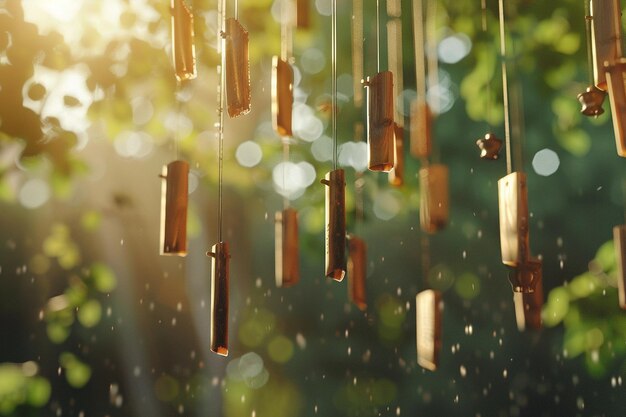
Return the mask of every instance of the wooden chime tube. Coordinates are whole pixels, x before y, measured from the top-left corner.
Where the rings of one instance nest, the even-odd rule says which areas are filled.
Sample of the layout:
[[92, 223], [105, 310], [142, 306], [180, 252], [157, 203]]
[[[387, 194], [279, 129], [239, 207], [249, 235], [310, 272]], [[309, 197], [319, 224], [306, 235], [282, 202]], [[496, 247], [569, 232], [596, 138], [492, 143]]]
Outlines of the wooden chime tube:
[[368, 77], [364, 84], [367, 89], [367, 96], [368, 110], [367, 117], [368, 123], [367, 130], [368, 152], [368, 168], [373, 171], [382, 171], [387, 172], [393, 168], [394, 156], [394, 109], [393, 86], [393, 74], [389, 71], [381, 71], [373, 77]]
[[607, 66], [606, 79], [611, 108], [615, 139], [617, 152], [619, 156], [626, 157], [626, 84], [625, 80], [626, 70], [626, 58], [620, 58], [611, 65]]
[[622, 225], [618, 226], [615, 226], [613, 230], [615, 251], [616, 251], [617, 269], [617, 280], [619, 300], [619, 304], [622, 309], [626, 309], [626, 225]]
[[296, 5], [296, 27], [300, 29], [308, 29], [310, 26], [310, 0], [297, 0]]
[[226, 92], [228, 113], [231, 118], [246, 114], [250, 111], [251, 99], [248, 47], [249, 41], [248, 31], [235, 19], [229, 17], [226, 21], [226, 31], [225, 35], [226, 47]]
[[337, 281], [342, 281], [345, 275], [346, 269], [346, 258], [345, 254], [346, 238], [345, 188], [345, 174], [343, 169], [336, 169], [327, 173], [324, 180], [320, 181], [326, 186], [325, 193], [325, 221], [326, 225], [325, 238], [325, 272], [326, 276]]
[[229, 261], [230, 259], [229, 246], [227, 242], [219, 242], [213, 246], [211, 251], [206, 254], [212, 258], [211, 302], [211, 332], [210, 347], [212, 351], [223, 356], [228, 356], [228, 330], [229, 308]]
[[347, 268], [349, 298], [360, 310], [365, 311], [367, 307], [366, 285], [367, 267], [367, 246], [364, 240], [355, 236], [350, 236], [348, 245], [349, 247], [349, 254]]
[[448, 167], [441, 164], [434, 164], [421, 168], [419, 172], [420, 184], [420, 222], [422, 230], [429, 233], [433, 233], [443, 229], [447, 225], [449, 214], [449, 193], [448, 189], [449, 175]]
[[196, 64], [194, 40], [193, 14], [186, 5], [185, 0], [171, 0], [171, 10], [172, 16], [171, 20], [172, 34], [172, 51], [176, 77], [179, 82], [196, 78]]
[[402, 127], [394, 123], [394, 168], [390, 170], [388, 179], [390, 184], [395, 186], [399, 186], [403, 185], [404, 181], [404, 132]]
[[363, 42], [364, 35], [363, 32], [363, 0], [352, 0], [353, 6], [353, 18], [351, 22], [352, 59], [353, 83], [353, 95], [354, 106], [361, 109], [363, 102], [363, 93], [360, 83], [362, 82], [364, 73], [363, 64], [364, 59]]
[[165, 165], [160, 176], [162, 180], [161, 207], [160, 250], [160, 255], [171, 255], [186, 256], [187, 252], [187, 242], [186, 238], [187, 220], [188, 196], [188, 182], [189, 164], [181, 160], [177, 160]]
[[282, 211], [276, 212], [275, 217], [275, 275], [277, 287], [288, 287], [296, 284], [299, 280], [299, 252], [297, 211], [292, 208], [287, 208]]
[[513, 293], [517, 326], [519, 331], [523, 331], [527, 329], [534, 330], [539, 330], [542, 326], [541, 312], [543, 304], [543, 286], [541, 278], [539, 274], [539, 279], [535, 286], [535, 291], [531, 293], [517, 292]]
[[[404, 87], [403, 81], [404, 77], [403, 70], [402, 26], [401, 19], [393, 19], [387, 22], [388, 68], [393, 73], [393, 99], [400, 97]], [[404, 117], [401, 106], [394, 105], [394, 120], [397, 125], [404, 127]]]
[[427, 158], [430, 156], [432, 148], [432, 115], [429, 107], [424, 99], [417, 99], [411, 103], [410, 116], [410, 153], [416, 158]]
[[529, 222], [526, 175], [522, 172], [514, 172], [502, 178], [498, 182], [499, 219], [502, 262], [506, 265], [516, 267], [526, 262], [529, 258], [530, 253], [529, 248]]
[[591, 29], [592, 43], [592, 53], [594, 64], [594, 81], [596, 86], [602, 90], [607, 90], [605, 70], [605, 63], [613, 64], [615, 60], [622, 57], [621, 10], [620, 0], [590, 0], [590, 9], [592, 20]]
[[438, 291], [429, 289], [419, 292], [416, 296], [416, 335], [417, 357], [418, 364], [422, 367], [429, 370], [434, 371], [438, 368], [439, 362], [439, 354], [442, 344], [442, 326], [441, 293]]
[[283, 137], [288, 137], [292, 136], [292, 118], [293, 96], [293, 70], [290, 64], [274, 55], [272, 62], [272, 79], [271, 83], [272, 95], [272, 99], [271, 106], [273, 127], [277, 134]]

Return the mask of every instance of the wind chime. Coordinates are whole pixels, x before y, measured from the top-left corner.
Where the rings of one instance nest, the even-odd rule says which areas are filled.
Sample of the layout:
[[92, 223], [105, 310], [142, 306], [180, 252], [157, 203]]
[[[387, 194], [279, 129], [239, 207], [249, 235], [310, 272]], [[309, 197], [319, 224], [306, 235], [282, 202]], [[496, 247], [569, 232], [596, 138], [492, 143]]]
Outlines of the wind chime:
[[[617, 152], [619, 156], [626, 157], [626, 89], [624, 78], [626, 71], [626, 60], [623, 56], [621, 26], [621, 9], [620, 0], [589, 0], [591, 33], [593, 69], [595, 87], [608, 93], [612, 111], [612, 116]], [[585, 99], [590, 101], [594, 100], [589, 93]], [[599, 97], [595, 101], [601, 101]]]
[[[594, 52], [592, 38], [592, 20], [589, 1], [585, 0], [585, 31], [587, 50], [587, 57], [588, 69], [589, 85], [583, 93], [579, 93], [577, 97], [582, 107], [581, 112], [583, 115], [596, 117], [604, 113], [602, 106], [607, 92], [597, 87], [595, 80]], [[601, 70], [604, 71], [603, 65]], [[602, 85], [606, 86], [606, 82]]]
[[[188, 192], [188, 181], [189, 165], [186, 161], [178, 160], [178, 137], [174, 141], [176, 160], [164, 166], [160, 175], [162, 179], [160, 241], [160, 255], [186, 256], [187, 250], [186, 228], [187, 224]], [[194, 38], [193, 15], [184, 0], [171, 0], [172, 55], [178, 91], [182, 84], [196, 77], [196, 67]]]
[[337, 106], [337, 11], [336, 0], [332, 0], [331, 27], [331, 62], [332, 118], [333, 170], [327, 173], [321, 183], [325, 185], [325, 221], [326, 225], [325, 234], [325, 275], [337, 281], [342, 281], [346, 272], [346, 256], [345, 252], [346, 240], [345, 188], [346, 187], [344, 170], [337, 167], [338, 161], [337, 116], [338, 111]]
[[[513, 171], [509, 106], [509, 88], [507, 76], [507, 63], [504, 10], [503, 0], [499, 0], [500, 45], [503, 92], [506, 157], [507, 175], [498, 180], [499, 219], [502, 263], [512, 268], [508, 276], [513, 288], [516, 316], [519, 329], [541, 327], [542, 285], [542, 262], [538, 259], [531, 257], [529, 241], [529, 221], [526, 174], [521, 170]], [[521, 145], [519, 155], [521, 160]]]
[[[367, 292], [366, 288], [367, 266], [367, 245], [364, 239], [355, 234], [348, 234], [348, 257], [347, 266], [348, 288], [348, 299], [364, 312], [367, 307]], [[363, 73], [363, 0], [352, 0], [353, 11], [351, 28], [352, 42], [353, 79], [357, 81], [362, 79]], [[363, 173], [356, 170], [354, 183], [355, 191], [355, 230], [363, 223], [363, 190], [364, 182]], [[358, 81], [354, 86], [354, 104], [358, 111], [362, 112], [362, 90]], [[355, 125], [355, 139], [360, 142], [363, 138], [363, 124], [359, 120]]]
[[393, 73], [389, 70], [380, 72], [380, 1], [376, 0], [376, 37], [377, 59], [377, 75], [368, 78], [362, 83], [367, 89], [367, 131], [368, 153], [368, 168], [372, 171], [378, 171], [389, 172], [394, 166], [395, 144], [395, 137], [394, 120], [395, 116], [394, 107]]
[[[272, 120], [275, 131], [281, 137], [283, 146], [283, 181], [285, 184], [286, 168], [289, 159], [289, 147], [292, 134], [293, 79], [293, 71], [291, 66], [293, 38], [292, 28], [293, 22], [293, 10], [290, 0], [281, 0], [281, 57], [273, 57], [272, 80]], [[277, 287], [288, 287], [296, 284], [299, 280], [299, 252], [297, 211], [290, 206], [288, 195], [283, 196], [283, 210], [275, 213], [275, 278]]]
[[[394, 80], [392, 92], [394, 99], [400, 96], [403, 90], [403, 65], [402, 42], [401, 3], [399, 0], [387, 0], [386, 4], [387, 8], [387, 15], [392, 18], [387, 22], [388, 66], [389, 70], [394, 74]], [[401, 106], [394, 105], [394, 166], [389, 172], [388, 180], [391, 185], [396, 186], [401, 186], [404, 182], [404, 117]]]
[[230, 276], [230, 254], [228, 242], [223, 240], [223, 172], [224, 150], [224, 110], [226, 100], [230, 117], [235, 117], [246, 114], [250, 109], [250, 87], [248, 49], [248, 34], [238, 21], [238, 0], [234, 0], [234, 18], [226, 19], [226, 0], [221, 0], [218, 5], [218, 19], [217, 48], [222, 62], [218, 65], [219, 85], [217, 102], [218, 122], [218, 212], [217, 219], [218, 241], [207, 254], [212, 260], [211, 299], [211, 350], [219, 355], [228, 356], [229, 290]]
[[448, 198], [448, 168], [442, 164], [430, 164], [429, 159], [432, 148], [432, 122], [431, 113], [426, 100], [426, 70], [427, 62], [430, 87], [435, 87], [438, 83], [438, 60], [436, 52], [436, 2], [431, 0], [427, 5], [426, 19], [424, 19], [424, 4], [422, 0], [415, 0], [413, 4], [413, 24], [415, 47], [417, 100], [412, 107], [411, 144], [412, 155], [419, 155], [422, 167], [419, 172], [420, 184], [420, 212], [422, 264], [422, 272], [425, 289], [416, 294], [416, 347], [418, 364], [428, 370], [435, 371], [439, 365], [439, 354], [442, 344], [442, 295], [440, 291], [429, 288], [428, 278], [430, 267], [430, 240], [428, 234], [438, 232], [447, 225], [449, 205]]

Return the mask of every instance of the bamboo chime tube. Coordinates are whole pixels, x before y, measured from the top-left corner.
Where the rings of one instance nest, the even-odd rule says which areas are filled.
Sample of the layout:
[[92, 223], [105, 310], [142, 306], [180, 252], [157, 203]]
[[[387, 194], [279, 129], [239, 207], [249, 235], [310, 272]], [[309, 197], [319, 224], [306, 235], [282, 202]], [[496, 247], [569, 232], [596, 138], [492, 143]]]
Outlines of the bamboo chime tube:
[[310, 26], [310, 0], [297, 0], [296, 7], [296, 26], [301, 29], [308, 29]]
[[275, 277], [277, 287], [288, 287], [296, 284], [299, 280], [299, 252], [297, 211], [292, 208], [287, 208], [276, 213], [275, 218]]
[[428, 166], [421, 168], [419, 172], [420, 184], [420, 222], [422, 230], [432, 234], [442, 229], [447, 225], [449, 214], [449, 193], [448, 189], [449, 175], [449, 171], [447, 166], [440, 164], [433, 164]]
[[186, 230], [187, 224], [188, 190], [188, 182], [189, 164], [183, 160], [174, 161], [163, 167], [161, 176], [162, 180], [161, 207], [160, 248], [161, 255], [171, 255], [186, 256], [187, 252]]
[[423, 4], [422, 0], [413, 0], [413, 24], [415, 59], [415, 66], [417, 98], [411, 103], [410, 112], [410, 151], [413, 156], [417, 158], [427, 158], [431, 155], [432, 141], [432, 114], [426, 100], [426, 74], [425, 45], [423, 11]]
[[367, 89], [368, 112], [367, 117], [368, 161], [368, 168], [373, 171], [382, 171], [387, 172], [393, 168], [394, 156], [394, 141], [393, 74], [389, 71], [378, 72], [374, 77], [368, 77], [364, 84]]
[[400, 126], [394, 123], [394, 167], [389, 171], [389, 175], [388, 179], [390, 184], [396, 186], [401, 186], [404, 182], [404, 129]]
[[605, 72], [605, 66], [607, 62], [611, 66], [617, 59], [622, 57], [621, 10], [620, 0], [589, 0], [592, 22], [592, 52], [594, 64], [594, 80], [597, 87], [602, 90], [607, 90], [607, 82]]
[[229, 17], [226, 21], [226, 30], [225, 34], [226, 46], [226, 95], [227, 99], [228, 113], [231, 118], [246, 114], [250, 111], [251, 101], [250, 79], [248, 51], [249, 38], [248, 33], [236, 19]]
[[541, 312], [543, 305], [543, 284], [540, 278], [535, 287], [535, 291], [531, 293], [515, 292], [513, 293], [517, 326], [519, 331], [523, 331], [527, 329], [532, 330], [539, 330], [542, 326]]
[[363, 40], [364, 36], [363, 31], [363, 0], [353, 0], [353, 15], [351, 24], [352, 56], [353, 84], [353, 99], [355, 107], [361, 108], [363, 104], [363, 94], [361, 84], [364, 77], [363, 60], [364, 60], [363, 45]]
[[439, 362], [439, 354], [442, 344], [442, 331], [441, 292], [430, 289], [419, 292], [416, 296], [416, 332], [417, 360], [419, 365], [428, 370], [434, 371], [438, 368]]
[[171, 7], [172, 19], [171, 17], [173, 59], [174, 63], [176, 79], [180, 82], [196, 78], [196, 64], [194, 40], [193, 14], [186, 5], [185, 0], [171, 0]]
[[326, 276], [340, 282], [344, 278], [346, 269], [346, 258], [345, 254], [346, 238], [345, 188], [345, 174], [343, 169], [336, 169], [327, 173], [322, 183], [326, 186], [325, 195], [325, 222], [326, 226], [325, 237], [325, 272]]
[[620, 58], [607, 66], [605, 74], [612, 114], [617, 153], [622, 157], [626, 157], [626, 81], [625, 77], [626, 73], [626, 58]]
[[626, 225], [622, 225], [618, 226], [615, 226], [613, 230], [615, 251], [616, 251], [617, 269], [617, 282], [618, 288], [619, 304], [622, 309], [626, 309]]
[[529, 257], [529, 226], [526, 175], [522, 172], [514, 172], [498, 180], [499, 219], [502, 262], [506, 265], [516, 267], [524, 263]]
[[271, 106], [273, 127], [277, 134], [283, 137], [288, 137], [292, 136], [292, 117], [293, 95], [293, 70], [290, 64], [277, 56], [274, 56], [272, 62], [272, 99]]
[[211, 303], [211, 336], [210, 345], [212, 351], [223, 356], [228, 356], [228, 328], [229, 306], [229, 282], [230, 278], [229, 261], [230, 260], [229, 247], [227, 242], [219, 242], [212, 247], [212, 251], [206, 254], [212, 257]]
[[[388, 57], [388, 67], [394, 75], [393, 92], [392, 98], [399, 97], [403, 89], [403, 66], [402, 43], [402, 27], [400, 19], [393, 19], [387, 23]], [[394, 145], [394, 157], [393, 161], [394, 167], [390, 170], [388, 179], [390, 184], [396, 186], [401, 186], [404, 181], [404, 118], [400, 106], [394, 106], [394, 136], [393, 141]], [[391, 2], [387, 2], [388, 14], [395, 15], [400, 13], [399, 4], [393, 6]], [[389, 13], [390, 5], [392, 13]]]
[[367, 246], [364, 240], [355, 236], [349, 236], [349, 254], [347, 266], [348, 287], [349, 291], [349, 298], [360, 310], [365, 311], [367, 307], [366, 285], [367, 269]]

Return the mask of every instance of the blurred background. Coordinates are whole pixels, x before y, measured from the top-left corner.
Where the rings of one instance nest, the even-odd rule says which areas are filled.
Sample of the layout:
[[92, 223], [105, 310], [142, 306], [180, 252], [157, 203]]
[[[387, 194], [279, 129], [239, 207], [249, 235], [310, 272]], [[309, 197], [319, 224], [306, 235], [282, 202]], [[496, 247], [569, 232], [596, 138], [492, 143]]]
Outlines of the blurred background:
[[[582, 117], [576, 97], [588, 84], [583, 0], [507, 1], [512, 106], [522, 115], [513, 139], [523, 144], [523, 169], [527, 171], [532, 251], [542, 258], [545, 300], [542, 331], [517, 331], [511, 287], [500, 259], [496, 181], [506, 173], [504, 158], [494, 162], [479, 159], [475, 141], [491, 129], [503, 138], [497, 2], [488, 0], [483, 14], [480, 1], [439, 1], [437, 9], [438, 84], [428, 86], [428, 100], [437, 104], [435, 129], [436, 159], [450, 167], [451, 214], [448, 228], [430, 238], [430, 269], [423, 273], [419, 209], [418, 162], [407, 154], [405, 185], [391, 188], [386, 175], [366, 171], [366, 150], [353, 128], [364, 116], [353, 104], [350, 28], [353, 2], [338, 1], [339, 163], [347, 172], [348, 227], [368, 241], [367, 311], [362, 312], [347, 300], [347, 285], [324, 278], [324, 187], [318, 182], [331, 167], [330, 110], [330, 0], [310, 0], [311, 27], [295, 33], [294, 139], [289, 163], [283, 163], [281, 142], [272, 129], [270, 115], [271, 56], [280, 53], [280, 3], [269, 0], [240, 0], [239, 20], [250, 33], [252, 112], [225, 124], [224, 233], [231, 246], [230, 355], [220, 358], [209, 351], [210, 260], [205, 254], [217, 240], [217, 2], [192, 0], [199, 77], [178, 90], [171, 62], [169, 1], [139, 0], [2, 0], [0, 8], [0, 416], [419, 416], [619, 416], [626, 410], [626, 314], [618, 308], [612, 227], [624, 223], [626, 178], [622, 161], [616, 154], [608, 101], [605, 114], [595, 119]], [[190, 161], [189, 253], [186, 258], [159, 257], [160, 168], [178, 157]], [[444, 292], [443, 339], [440, 369], [430, 373], [416, 364], [414, 295], [427, 284]], [[302, 280], [293, 288], [276, 288], [274, 280], [274, 212], [281, 209], [284, 194], [299, 211]], [[411, 1], [402, 0], [404, 87], [396, 102], [406, 114], [416, 95]], [[365, 1], [365, 75], [374, 75], [376, 50], [375, 1]], [[355, 223], [355, 207], [362, 198], [365, 221]], [[381, 30], [383, 67], [386, 62], [386, 33]], [[364, 182], [362, 197], [354, 193], [357, 178]], [[388, 21], [382, 0], [382, 24]]]

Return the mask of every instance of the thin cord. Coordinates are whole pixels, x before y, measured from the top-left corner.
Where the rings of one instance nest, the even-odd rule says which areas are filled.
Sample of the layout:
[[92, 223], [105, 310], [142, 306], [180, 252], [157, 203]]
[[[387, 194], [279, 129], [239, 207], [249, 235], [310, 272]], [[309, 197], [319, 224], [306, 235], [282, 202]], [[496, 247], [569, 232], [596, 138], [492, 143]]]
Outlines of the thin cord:
[[506, 45], [504, 21], [504, 9], [503, 0], [499, 0], [499, 19], [500, 39], [501, 61], [501, 66], [503, 89], [504, 122], [505, 126], [506, 161], [507, 167], [507, 175], [512, 172], [511, 138], [510, 131], [508, 85], [507, 74], [506, 51]]
[[219, 4], [221, 9], [218, 12], [218, 17], [220, 20], [220, 31], [218, 41], [219, 47], [219, 51], [221, 55], [221, 63], [219, 69], [220, 81], [218, 103], [218, 114], [219, 118], [218, 135], [219, 148], [218, 155], [218, 242], [222, 242], [223, 230], [223, 173], [224, 121], [224, 98], [225, 76], [225, 66], [226, 62], [225, 51], [225, 39], [223, 35], [225, 32], [225, 16], [226, 0], [221, 0]]
[[593, 17], [591, 16], [590, 5], [590, 1], [585, 1], [585, 16], [586, 38], [587, 50], [588, 70], [589, 86], [594, 85], [594, 68], [592, 47], [592, 39], [591, 28]]
[[380, 55], [380, 9], [379, 0], [377, 0], [376, 3], [376, 33], [377, 55], [377, 72], [380, 72], [380, 60], [381, 62]]
[[332, 129], [333, 151], [333, 170], [337, 170], [338, 156], [337, 125], [337, 24], [336, 20], [337, 16], [337, 0], [332, 0], [331, 32], [332, 43], [331, 50], [331, 54], [332, 66], [331, 70], [332, 110]]

